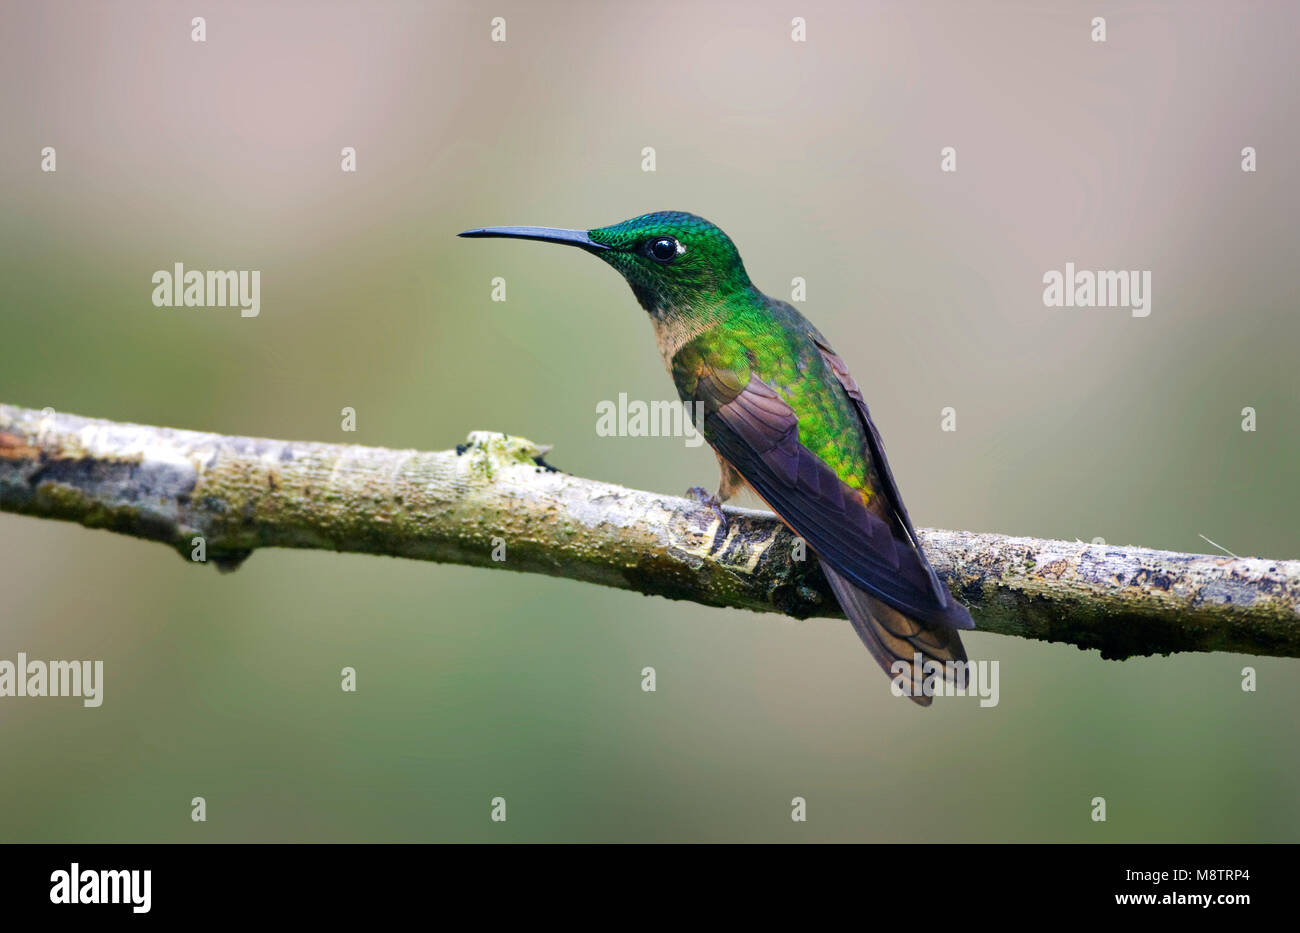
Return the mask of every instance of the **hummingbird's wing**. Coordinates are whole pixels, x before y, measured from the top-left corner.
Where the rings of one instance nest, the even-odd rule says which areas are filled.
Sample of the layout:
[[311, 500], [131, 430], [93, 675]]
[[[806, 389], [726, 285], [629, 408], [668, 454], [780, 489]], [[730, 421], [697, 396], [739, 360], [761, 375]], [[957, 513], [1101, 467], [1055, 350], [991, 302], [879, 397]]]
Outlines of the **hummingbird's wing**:
[[[937, 625], [928, 629], [857, 587], [832, 568], [823, 567], [833, 591], [862, 640], [882, 667], [892, 672], [895, 660], [910, 661], [904, 654], [909, 646], [927, 659], [939, 662], [966, 661], [967, 657], [956, 628], [973, 628], [974, 624], [964, 606], [952, 599], [937, 578], [925, 555], [899, 492], [884, 451], [883, 442], [873, 422], [861, 391], [842, 360], [826, 343], [819, 333], [810, 336], [825, 362], [858, 412], [865, 434], [866, 445], [880, 482], [880, 492], [894, 514], [895, 528], [905, 534], [916, 556], [925, 565], [935, 594], [950, 605], [950, 625]], [[907, 695], [922, 706], [930, 706], [931, 699], [924, 691], [924, 672], [911, 663], [906, 666], [911, 683]]]
[[[974, 627], [968, 612], [948, 594], [925, 559], [884, 457], [883, 447], [858, 390], [840, 360], [811, 334], [806, 356], [796, 368], [804, 392], [800, 404], [812, 404], [806, 393], [842, 391], [852, 404], [846, 431], [861, 438], [860, 455], [871, 461], [872, 489], [869, 499], [843, 481], [833, 468], [800, 441], [797, 412], [783, 394], [753, 371], [751, 353], [712, 336], [686, 344], [673, 359], [673, 374], [683, 399], [703, 406], [705, 437], [718, 453], [819, 557], [833, 591], [861, 639], [883, 669], [894, 677], [899, 661], [911, 679], [911, 699], [925, 706], [931, 700], [921, 689], [924, 676], [914, 657], [943, 664], [967, 659], [956, 629]], [[832, 381], [821, 379], [821, 365], [830, 371]]]
[[720, 455], [740, 473], [759, 496], [829, 565], [855, 586], [909, 616], [952, 628], [973, 628], [971, 618], [938, 581], [917, 542], [899, 498], [873, 426], [864, 413], [866, 448], [884, 488], [872, 491], [886, 500], [872, 510], [859, 492], [845, 484], [829, 465], [800, 442], [797, 413], [781, 395], [732, 353], [723, 358], [697, 342], [683, 347], [674, 360], [674, 376], [685, 399], [703, 405], [705, 437]]
[[927, 558], [908, 514], [887, 459], [881, 437], [871, 417], [863, 395], [844, 362], [826, 343], [820, 334], [809, 334], [825, 363], [857, 410], [864, 432], [869, 455], [881, 484], [879, 492], [894, 514], [898, 529], [904, 533], [916, 559], [924, 567], [937, 602], [942, 606], [951, 605], [955, 610], [955, 616], [949, 624], [957, 628], [974, 629], [974, 624], [965, 608], [952, 599], [946, 588], [939, 580]]

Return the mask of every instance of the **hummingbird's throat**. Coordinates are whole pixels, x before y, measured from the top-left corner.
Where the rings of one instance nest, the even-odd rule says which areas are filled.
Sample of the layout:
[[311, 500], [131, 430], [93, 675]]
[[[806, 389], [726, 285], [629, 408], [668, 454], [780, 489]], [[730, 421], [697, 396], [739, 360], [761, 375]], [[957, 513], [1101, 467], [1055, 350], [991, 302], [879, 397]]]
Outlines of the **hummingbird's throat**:
[[638, 281], [629, 277], [627, 281], [641, 307], [654, 319], [712, 317], [709, 310], [717, 302], [711, 292], [694, 287], [674, 287], [661, 282], [649, 283]]
[[655, 296], [659, 304], [640, 302], [649, 314], [655, 333], [657, 346], [671, 375], [673, 368], [673, 359], [681, 348], [706, 331], [718, 326], [719, 319], [713, 308], [701, 308], [686, 304], [665, 305], [660, 296]]
[[653, 317], [659, 318], [668, 312], [668, 306], [660, 292], [655, 289], [634, 281], [628, 281], [636, 299], [643, 309]]

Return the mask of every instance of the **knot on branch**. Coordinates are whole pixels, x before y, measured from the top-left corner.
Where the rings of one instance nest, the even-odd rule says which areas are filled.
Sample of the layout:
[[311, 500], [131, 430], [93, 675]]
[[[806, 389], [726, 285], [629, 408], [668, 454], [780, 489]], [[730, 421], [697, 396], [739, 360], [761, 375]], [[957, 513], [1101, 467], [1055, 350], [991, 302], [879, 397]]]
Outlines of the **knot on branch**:
[[557, 472], [556, 468], [545, 462], [544, 456], [552, 450], [552, 445], [540, 445], [522, 437], [487, 431], [472, 431], [464, 444], [457, 445], [456, 452], [459, 456], [470, 456], [474, 465], [490, 480], [504, 467], [519, 465], [539, 466], [550, 472]]

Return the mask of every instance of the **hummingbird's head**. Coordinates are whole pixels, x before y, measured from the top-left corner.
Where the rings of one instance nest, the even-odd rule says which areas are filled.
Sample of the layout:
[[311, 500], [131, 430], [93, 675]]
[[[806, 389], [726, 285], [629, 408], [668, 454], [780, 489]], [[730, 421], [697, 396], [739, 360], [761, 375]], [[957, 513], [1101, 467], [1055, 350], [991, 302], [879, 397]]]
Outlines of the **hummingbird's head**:
[[750, 287], [750, 282], [739, 254], [731, 239], [717, 226], [698, 216], [682, 212], [656, 212], [628, 220], [618, 224], [589, 231], [590, 240], [609, 248], [596, 254], [621, 273], [628, 282], [641, 305], [652, 314], [674, 309], [687, 309], [696, 302], [721, 298]]
[[752, 287], [734, 243], [720, 228], [698, 216], [682, 212], [655, 212], [608, 226], [585, 231], [530, 227], [499, 227], [465, 231], [461, 237], [516, 237], [578, 246], [596, 255], [623, 274], [643, 308], [655, 316], [670, 312], [688, 312], [693, 308], [719, 301]]

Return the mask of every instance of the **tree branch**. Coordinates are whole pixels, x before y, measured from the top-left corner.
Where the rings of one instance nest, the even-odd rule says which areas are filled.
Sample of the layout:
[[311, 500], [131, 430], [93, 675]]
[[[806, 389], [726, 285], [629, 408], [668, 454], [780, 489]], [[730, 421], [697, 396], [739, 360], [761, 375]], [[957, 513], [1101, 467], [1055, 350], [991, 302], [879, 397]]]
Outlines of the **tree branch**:
[[[769, 513], [729, 508], [730, 528], [721, 536], [714, 514], [690, 501], [571, 476], [544, 464], [542, 448], [522, 438], [478, 431], [456, 450], [430, 452], [234, 437], [105, 421], [0, 405], [0, 511], [65, 520], [167, 544], [190, 560], [200, 537], [209, 560], [232, 571], [256, 548], [293, 547], [367, 553], [540, 573], [715, 606], [778, 612], [799, 618], [841, 615], [813, 556], [794, 561], [795, 537]], [[1106, 658], [1183, 651], [1226, 651], [1300, 657], [1300, 561], [1242, 559], [923, 528], [921, 539], [939, 575], [973, 610], [980, 630], [1101, 649]]]

